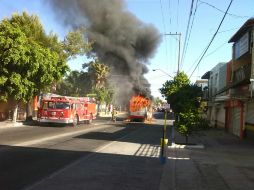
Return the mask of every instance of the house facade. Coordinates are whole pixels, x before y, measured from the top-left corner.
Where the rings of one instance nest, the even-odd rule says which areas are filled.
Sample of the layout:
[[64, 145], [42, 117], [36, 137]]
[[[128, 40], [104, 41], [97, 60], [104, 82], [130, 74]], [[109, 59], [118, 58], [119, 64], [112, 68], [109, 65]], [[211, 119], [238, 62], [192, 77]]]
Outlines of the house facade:
[[232, 52], [232, 59], [230, 62], [216, 65], [212, 70], [206, 73], [203, 77], [209, 79], [209, 85], [208, 108], [207, 117], [211, 122], [212, 125], [222, 127], [226, 130], [241, 138], [248, 136], [252, 136], [254, 133], [254, 95], [253, 91], [254, 87], [254, 50], [253, 46], [254, 32], [254, 20], [253, 18], [246, 21], [242, 27], [233, 35], [229, 41], [229, 43], [233, 43]]
[[204, 75], [201, 77], [204, 79], [208, 79], [208, 88], [206, 94], [209, 94], [206, 98], [207, 104], [207, 117], [212, 125], [216, 127], [223, 127], [225, 124], [225, 111], [224, 106], [225, 108], [225, 102], [226, 92], [219, 93], [226, 87], [227, 83], [227, 63], [218, 63], [212, 70], [208, 72]]

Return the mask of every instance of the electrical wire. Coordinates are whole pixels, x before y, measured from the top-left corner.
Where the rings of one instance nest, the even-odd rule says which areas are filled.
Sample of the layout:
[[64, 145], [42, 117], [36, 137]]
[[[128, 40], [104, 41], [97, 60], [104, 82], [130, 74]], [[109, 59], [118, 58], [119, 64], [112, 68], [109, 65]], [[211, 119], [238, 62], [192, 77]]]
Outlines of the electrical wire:
[[[172, 18], [171, 7], [172, 3], [171, 5], [171, 0], [168, 0], [168, 4], [169, 16], [169, 28], [171, 28], [172, 22]], [[169, 54], [174, 54], [172, 52], [172, 48], [170, 47], [170, 43], [169, 43], [169, 47], [170, 51], [169, 49]], [[173, 70], [176, 69], [174, 67], [175, 65], [174, 64], [170, 64], [171, 67], [168, 67]], [[171, 58], [170, 62], [172, 63], [173, 61], [173, 56], [170, 56], [170, 60]], [[172, 41], [168, 41], [170, 42]]]
[[177, 24], [176, 31], [178, 31], [178, 27], [179, 23], [178, 21], [179, 17], [179, 0], [178, 0], [177, 7]]
[[208, 58], [207, 57], [212, 55], [213, 54], [221, 48], [226, 44], [229, 43], [227, 41], [225, 42], [216, 48], [211, 52], [204, 57], [204, 58]]
[[[205, 4], [223, 13], [225, 13], [224, 11], [218, 8], [211, 4], [201, 0], [199, 0], [200, 4]], [[240, 18], [250, 18], [247, 16], [241, 16], [230, 13], [227, 13], [229, 15], [233, 17]]]
[[189, 37], [189, 28], [191, 19], [192, 13], [193, 8], [194, 0], [192, 0], [190, 10], [188, 21], [187, 27], [186, 30], [185, 38], [184, 43], [182, 54], [181, 61], [180, 60], [180, 64], [182, 67], [184, 57], [187, 49], [187, 41]]
[[[166, 32], [165, 17], [164, 16], [162, 4], [162, 1], [160, 0], [160, 4], [162, 19], [162, 21], [164, 33], [165, 34]], [[168, 61], [168, 55], [167, 42], [167, 38], [166, 38], [164, 34], [163, 36], [163, 37], [166, 43], [165, 42], [166, 46], [165, 44], [165, 50], [166, 58]]]
[[218, 32], [219, 33], [217, 34], [222, 33], [234, 30], [239, 29], [239, 27], [235, 27], [237, 28], [233, 28], [222, 31]]
[[189, 43], [192, 30], [194, 23], [195, 18], [198, 6], [198, 0], [196, 2], [195, 11], [194, 12], [192, 21], [190, 31], [188, 38], [186, 47], [186, 51], [185, 51], [183, 59], [181, 65], [180, 69], [182, 69], [184, 62], [184, 61], [187, 51]]
[[171, 5], [169, 4], [171, 4], [170, 1], [171, 0], [168, 0], [168, 4], [169, 14], [169, 23], [171, 26]]
[[233, 1], [234, 0], [231, 0], [225, 13], [215, 33], [209, 43], [201, 57], [198, 62], [196, 66], [191, 74], [189, 78], [191, 78], [193, 74], [199, 65], [203, 58], [205, 54], [209, 48], [214, 39], [218, 32], [226, 16], [231, 5]]

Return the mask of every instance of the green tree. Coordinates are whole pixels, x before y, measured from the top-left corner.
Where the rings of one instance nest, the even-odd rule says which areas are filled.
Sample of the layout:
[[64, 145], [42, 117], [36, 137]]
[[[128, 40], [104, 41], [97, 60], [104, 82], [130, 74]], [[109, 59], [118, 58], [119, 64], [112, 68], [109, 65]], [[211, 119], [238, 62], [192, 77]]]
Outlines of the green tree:
[[179, 133], [180, 133], [186, 137], [186, 142], [188, 141], [188, 137], [192, 132], [192, 131], [196, 130], [199, 125], [200, 118], [199, 113], [199, 104], [201, 93], [201, 88], [195, 85], [191, 84], [187, 76], [187, 75], [182, 72], [175, 77], [174, 76], [174, 80], [168, 81], [166, 81], [166, 82], [160, 90], [162, 94], [162, 95], [166, 97], [167, 101], [171, 106], [176, 115], [176, 120], [175, 125]]
[[[72, 55], [84, 53], [85, 49], [81, 50], [74, 48], [75, 46], [79, 47], [79, 43], [72, 38], [66, 38], [64, 42], [60, 42], [57, 37], [51, 32], [48, 36], [45, 32], [37, 16], [33, 15], [28, 15], [25, 11], [21, 15], [15, 14], [10, 18], [3, 19], [0, 23], [0, 63], [1, 61], [0, 70], [0, 100], [7, 101], [8, 97], [17, 101], [15, 102], [29, 102], [32, 98], [40, 92], [48, 88], [57, 81], [61, 79], [68, 70], [67, 61]], [[14, 112], [13, 119], [16, 120], [17, 108], [18, 103], [15, 107]], [[68, 49], [68, 45], [73, 47]], [[80, 33], [80, 31], [76, 31], [76, 33]]]
[[153, 99], [153, 105], [157, 106], [157, 107], [162, 105], [163, 101], [158, 97], [157, 97]]
[[88, 72], [90, 75], [93, 82], [93, 85], [94, 87], [99, 89], [105, 86], [107, 82], [107, 78], [109, 74], [110, 70], [108, 66], [98, 61], [100, 60], [96, 59], [87, 64], [83, 64], [83, 68], [89, 67], [88, 68]]
[[56, 93], [59, 94], [69, 96], [84, 96], [92, 91], [92, 83], [91, 78], [88, 72], [80, 71], [71, 71], [70, 73], [57, 84], [57, 88]]
[[178, 96], [182, 88], [189, 85], [190, 83], [190, 82], [187, 75], [183, 72], [180, 72], [175, 76], [173, 80], [169, 80], [164, 83], [162, 88], [160, 88], [160, 91], [163, 97], [164, 96], [166, 99], [168, 104], [169, 103], [175, 113], [179, 113], [181, 110], [181, 108], [179, 107], [181, 103], [181, 101], [176, 101], [180, 98], [183, 100], [184, 99]]
[[65, 51], [66, 56], [70, 58], [76, 58], [77, 55], [83, 56], [92, 51], [92, 42], [88, 42], [88, 39], [85, 34], [86, 34], [86, 30], [83, 28], [81, 28], [77, 29], [77, 30], [69, 32], [62, 43], [63, 48]]

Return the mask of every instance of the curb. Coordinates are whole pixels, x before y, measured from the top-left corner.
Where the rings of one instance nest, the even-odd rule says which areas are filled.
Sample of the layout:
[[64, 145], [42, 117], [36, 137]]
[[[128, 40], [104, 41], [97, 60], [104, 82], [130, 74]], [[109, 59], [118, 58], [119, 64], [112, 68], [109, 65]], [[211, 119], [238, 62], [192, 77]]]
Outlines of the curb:
[[167, 147], [169, 148], [184, 149], [203, 149], [206, 147], [202, 144], [198, 144], [190, 145], [185, 145], [172, 143], [172, 145]]
[[10, 122], [0, 122], [0, 129], [5, 128], [20, 127], [24, 126], [23, 122], [18, 122], [14, 123]]

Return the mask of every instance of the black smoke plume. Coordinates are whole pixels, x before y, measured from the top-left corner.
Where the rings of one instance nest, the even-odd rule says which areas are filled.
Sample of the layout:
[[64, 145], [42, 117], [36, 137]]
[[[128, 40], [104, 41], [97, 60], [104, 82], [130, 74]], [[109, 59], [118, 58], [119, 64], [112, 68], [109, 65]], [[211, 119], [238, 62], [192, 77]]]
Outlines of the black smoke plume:
[[57, 13], [57, 19], [65, 24], [75, 28], [83, 26], [88, 29], [88, 38], [94, 42], [94, 50], [100, 61], [111, 67], [112, 76], [110, 81], [114, 83], [117, 88], [118, 96], [126, 99], [129, 96], [135, 94], [143, 94], [149, 96], [150, 94], [150, 85], [143, 75], [148, 72], [146, 64], [148, 63], [148, 59], [153, 56], [161, 38], [156, 28], [149, 24], [143, 23], [132, 14], [126, 10], [125, 3], [121, 0], [48, 0], [54, 9], [54, 12]]

